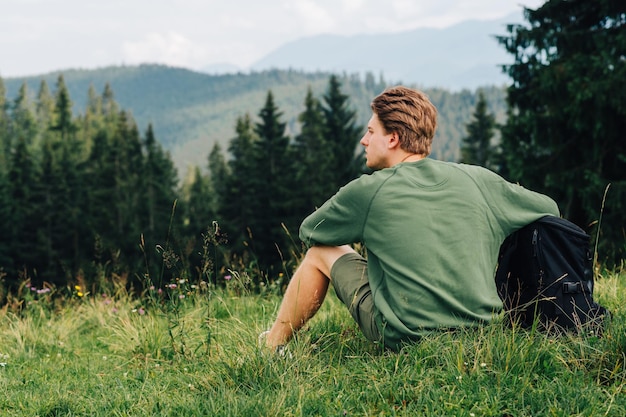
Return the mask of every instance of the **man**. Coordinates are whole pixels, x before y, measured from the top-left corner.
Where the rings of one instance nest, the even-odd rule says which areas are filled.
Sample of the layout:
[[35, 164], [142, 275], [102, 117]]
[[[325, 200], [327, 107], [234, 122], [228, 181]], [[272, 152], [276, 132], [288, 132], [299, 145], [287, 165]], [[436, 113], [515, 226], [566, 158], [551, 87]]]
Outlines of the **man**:
[[[399, 86], [388, 89], [374, 99], [371, 105], [373, 113], [361, 142], [365, 149], [367, 166], [376, 171], [348, 183], [301, 224], [300, 238], [310, 247], [287, 288], [275, 322], [262, 339], [269, 348], [281, 349], [318, 310], [331, 283], [366, 337], [394, 350], [432, 330], [453, 328], [489, 322], [502, 306], [493, 280], [499, 247], [507, 235], [542, 216], [559, 214], [557, 204], [547, 197], [506, 181], [496, 174], [481, 167], [443, 162], [428, 158], [436, 126], [437, 110], [423, 92]], [[349, 245], [361, 241], [367, 250], [367, 260], [355, 252]]]

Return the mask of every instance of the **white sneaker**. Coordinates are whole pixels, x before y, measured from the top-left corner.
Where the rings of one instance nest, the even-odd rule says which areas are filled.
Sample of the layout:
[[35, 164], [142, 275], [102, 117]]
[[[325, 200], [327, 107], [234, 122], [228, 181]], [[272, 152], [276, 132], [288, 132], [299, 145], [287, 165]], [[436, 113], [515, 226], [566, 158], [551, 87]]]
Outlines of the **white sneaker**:
[[[279, 356], [281, 357], [285, 357], [292, 358], [292, 355], [288, 350], [286, 345], [281, 345], [277, 346], [274, 353]], [[260, 348], [265, 348], [266, 346], [266, 339], [270, 331], [268, 330], [267, 330], [263, 332], [258, 336], [258, 344]]]

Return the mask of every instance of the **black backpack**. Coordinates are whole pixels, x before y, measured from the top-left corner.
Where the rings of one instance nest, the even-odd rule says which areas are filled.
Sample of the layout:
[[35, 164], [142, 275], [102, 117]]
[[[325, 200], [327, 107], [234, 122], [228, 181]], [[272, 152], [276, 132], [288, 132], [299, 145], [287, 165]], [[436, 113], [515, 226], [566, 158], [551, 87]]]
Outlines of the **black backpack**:
[[593, 257], [590, 248], [590, 236], [579, 227], [565, 219], [552, 216], [546, 216], [509, 235], [501, 246], [495, 280], [499, 296], [502, 300], [507, 317], [511, 324], [516, 323], [528, 329], [536, 323], [541, 330], [558, 333], [570, 330], [575, 332], [587, 328], [595, 332], [601, 332], [604, 317], [609, 315], [606, 309], [593, 301]]

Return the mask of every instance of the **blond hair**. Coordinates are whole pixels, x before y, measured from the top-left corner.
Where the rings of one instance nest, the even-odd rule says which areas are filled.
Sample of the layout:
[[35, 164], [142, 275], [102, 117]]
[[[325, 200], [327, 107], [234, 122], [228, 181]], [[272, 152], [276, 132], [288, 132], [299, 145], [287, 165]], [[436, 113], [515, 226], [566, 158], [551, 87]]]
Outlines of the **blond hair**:
[[409, 152], [426, 156], [430, 154], [432, 142], [437, 124], [437, 109], [430, 101], [426, 94], [420, 91], [401, 86], [395, 86], [387, 89], [372, 100], [371, 109], [377, 116], [387, 134], [394, 132], [398, 134], [401, 149]]

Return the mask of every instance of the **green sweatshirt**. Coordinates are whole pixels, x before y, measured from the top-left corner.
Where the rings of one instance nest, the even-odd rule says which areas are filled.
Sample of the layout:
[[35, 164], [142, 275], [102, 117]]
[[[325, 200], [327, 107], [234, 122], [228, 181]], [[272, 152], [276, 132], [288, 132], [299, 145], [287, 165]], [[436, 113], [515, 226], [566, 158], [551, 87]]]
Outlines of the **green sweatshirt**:
[[496, 174], [481, 167], [437, 161], [427, 158], [416, 162], [407, 162], [360, 177], [343, 187], [328, 201], [303, 221], [300, 230], [300, 238], [309, 245], [321, 244], [333, 246], [361, 242], [367, 248], [368, 276], [375, 306], [377, 310], [376, 320], [386, 345], [395, 349], [404, 341], [415, 340], [430, 330], [470, 325], [490, 321], [502, 306], [493, 280], [499, 248], [506, 235], [545, 215], [560, 215], [556, 203], [548, 197], [508, 182]]

